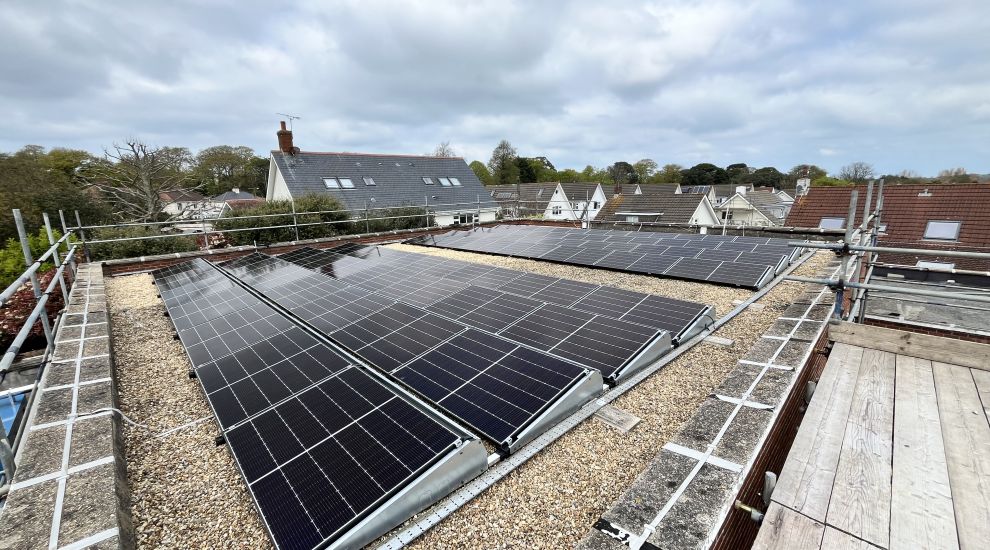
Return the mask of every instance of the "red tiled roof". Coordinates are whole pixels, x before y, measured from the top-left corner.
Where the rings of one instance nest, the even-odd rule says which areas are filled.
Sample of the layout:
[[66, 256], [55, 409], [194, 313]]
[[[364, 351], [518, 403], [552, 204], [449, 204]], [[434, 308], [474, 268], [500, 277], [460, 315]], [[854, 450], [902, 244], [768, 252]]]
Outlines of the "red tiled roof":
[[[953, 185], [893, 185], [884, 187], [884, 205], [881, 222], [886, 228], [886, 234], [880, 236], [880, 245], [913, 248], [936, 248], [990, 252], [990, 184], [957, 184]], [[786, 225], [793, 227], [818, 227], [822, 217], [846, 217], [852, 187], [813, 187], [808, 195], [797, 198], [786, 220]], [[961, 224], [957, 241], [940, 241], [923, 238], [929, 221], [957, 221]], [[943, 261], [956, 263], [958, 268], [986, 270], [990, 267], [990, 262], [981, 260], [967, 261], [944, 259]], [[861, 224], [866, 186], [856, 186], [859, 193], [855, 224]], [[881, 261], [914, 265], [916, 256], [895, 256], [886, 254]], [[871, 211], [875, 208], [877, 192], [875, 188], [871, 203]], [[917, 255], [917, 259], [940, 261], [937, 257], [925, 258]]]

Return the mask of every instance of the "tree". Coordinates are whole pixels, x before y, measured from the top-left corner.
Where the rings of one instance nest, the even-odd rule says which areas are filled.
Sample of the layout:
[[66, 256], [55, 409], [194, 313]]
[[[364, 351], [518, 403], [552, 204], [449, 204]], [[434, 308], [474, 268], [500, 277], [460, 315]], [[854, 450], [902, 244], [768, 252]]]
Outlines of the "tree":
[[556, 173], [558, 181], [563, 182], [576, 182], [580, 181], [581, 177], [581, 173], [573, 169], [569, 168]]
[[741, 181], [754, 187], [764, 187], [781, 188], [788, 178], [774, 167], [763, 167], [746, 176]]
[[812, 181], [811, 185], [816, 187], [820, 186], [824, 187], [825, 186], [847, 186], [854, 185], [854, 183], [846, 180], [825, 176], [819, 178]]
[[620, 194], [622, 190], [622, 186], [627, 184], [632, 185], [638, 183], [639, 179], [639, 175], [633, 166], [627, 162], [623, 161], [617, 161], [608, 170], [609, 175], [616, 188], [616, 194]]
[[968, 183], [972, 181], [976, 181], [976, 179], [971, 177], [967, 172], [965, 168], [960, 167], [956, 168], [950, 169], [940, 171], [937, 179], [952, 183]]
[[702, 163], [683, 171], [682, 176], [681, 185], [686, 186], [720, 185], [729, 183], [729, 175], [727, 171], [710, 163]]
[[485, 185], [491, 185], [493, 182], [492, 174], [488, 169], [485, 164], [480, 161], [477, 160], [470, 162], [469, 166], [484, 186]]
[[658, 165], [654, 160], [646, 158], [648, 159], [642, 159], [633, 164], [633, 167], [637, 173], [640, 182], [646, 182], [657, 173]]
[[797, 179], [806, 177], [813, 181], [827, 176], [827, 172], [823, 169], [815, 165], [801, 164], [793, 167], [788, 173], [788, 178], [791, 184], [796, 184]]
[[101, 196], [86, 189], [79, 175], [97, 159], [85, 151], [56, 148], [46, 153], [43, 147], [30, 145], [13, 154], [0, 154], [0, 243], [17, 236], [12, 213], [12, 208], [19, 208], [22, 212], [27, 232], [34, 233], [42, 226], [42, 214], [46, 212], [52, 217], [52, 222], [57, 228], [60, 224], [57, 210], [64, 210], [68, 221], [74, 224], [74, 211], [78, 210], [84, 223], [97, 224], [107, 220], [108, 210]]
[[747, 177], [751, 174], [751, 170], [746, 163], [734, 163], [736, 164], [731, 164], [726, 167], [726, 171], [732, 184], [744, 184]]
[[528, 158], [520, 157], [516, 157], [515, 162], [518, 169], [519, 178], [519, 182], [530, 183], [539, 181], [538, 172], [538, 168]]
[[162, 210], [161, 193], [190, 188], [188, 174], [184, 171], [191, 164], [191, 157], [187, 149], [171, 147], [151, 147], [136, 139], [129, 139], [122, 145], [114, 144], [113, 149], [105, 151], [103, 162], [95, 164], [86, 176], [87, 184], [103, 193], [109, 200], [115, 216], [126, 221], [148, 221], [158, 218]]
[[493, 151], [491, 158], [488, 165], [493, 177], [493, 182], [497, 184], [514, 184], [520, 182], [519, 168], [516, 162], [517, 154], [516, 150], [508, 141], [503, 139], [499, 143]]
[[656, 173], [652, 179], [654, 183], [661, 183], [674, 184], [681, 183], [683, 167], [677, 164], [666, 164]]
[[841, 168], [838, 177], [842, 180], [846, 180], [855, 183], [864, 183], [868, 180], [873, 178], [874, 172], [872, 165], [861, 161], [857, 161], [845, 166]]
[[267, 159], [263, 159], [266, 163], [264, 185], [259, 179], [259, 172], [252, 163], [256, 158], [252, 149], [245, 146], [236, 146], [220, 145], [203, 149], [196, 155], [193, 168], [193, 177], [196, 182], [209, 195], [217, 195], [235, 187], [257, 193], [264, 189], [267, 183]]
[[433, 151], [432, 156], [437, 157], [442, 157], [446, 158], [455, 157], [456, 153], [451, 146], [449, 141], [445, 141], [438, 144]]

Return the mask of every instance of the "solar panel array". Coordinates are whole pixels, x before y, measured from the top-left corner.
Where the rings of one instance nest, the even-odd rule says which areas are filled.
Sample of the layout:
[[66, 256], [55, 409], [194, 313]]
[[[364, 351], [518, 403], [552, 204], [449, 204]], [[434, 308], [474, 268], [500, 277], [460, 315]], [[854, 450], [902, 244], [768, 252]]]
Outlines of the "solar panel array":
[[[201, 259], [155, 272], [156, 283], [236, 461], [277, 548], [309, 549], [332, 543], [374, 513], [383, 504], [442, 461], [460, 460], [471, 435], [413, 405], [411, 399], [379, 376], [360, 368]], [[436, 497], [435, 488], [417, 494], [423, 506]], [[473, 475], [486, 466], [483, 451], [479, 463], [465, 469]]]
[[[529, 349], [499, 335], [472, 330], [470, 326], [427, 310], [310, 270], [271, 256], [253, 254], [223, 265], [224, 270], [255, 289], [372, 365], [402, 381], [430, 401], [504, 449], [513, 449], [536, 434], [531, 430], [538, 416], [557, 407], [566, 394], [585, 393], [590, 386], [600, 393], [602, 382], [600, 373], [547, 353]], [[573, 411], [565, 409], [555, 412], [556, 417]]]
[[[669, 332], [674, 342], [683, 340], [712, 322], [713, 311], [710, 306], [693, 302], [469, 262], [375, 247], [350, 246], [346, 249], [337, 248], [324, 250], [301, 248], [278, 257], [302, 266], [332, 275], [338, 279], [391, 298], [429, 307], [473, 286], [496, 291], [494, 300], [476, 311], [463, 313], [481, 322], [483, 316], [500, 318], [504, 321], [514, 319], [517, 313], [539, 306], [534, 302], [560, 305], [572, 309], [605, 316]], [[477, 327], [489, 330], [496, 325]]]
[[423, 245], [535, 259], [736, 286], [758, 289], [797, 257], [799, 250], [788, 246], [785, 240], [759, 237], [642, 232], [554, 227], [509, 225], [471, 231], [452, 231], [442, 235], [418, 237], [409, 242]]

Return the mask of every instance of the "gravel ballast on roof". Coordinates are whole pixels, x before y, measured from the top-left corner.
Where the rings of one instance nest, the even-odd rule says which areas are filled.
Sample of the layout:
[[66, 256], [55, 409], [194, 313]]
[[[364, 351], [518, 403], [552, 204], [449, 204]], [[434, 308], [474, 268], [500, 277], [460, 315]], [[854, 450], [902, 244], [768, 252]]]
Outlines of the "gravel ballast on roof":
[[[172, 337], [174, 331], [150, 274], [106, 278], [107, 301], [111, 316], [120, 408], [127, 417], [147, 428], [125, 424], [124, 431], [132, 512], [138, 546], [142, 548], [267, 548], [271, 544], [234, 462], [227, 450], [213, 441], [220, 432], [197, 381], [187, 377], [190, 366], [182, 345]], [[205, 418], [199, 422], [166, 435], [162, 433]]]
[[[763, 311], [747, 310], [716, 333], [737, 341], [731, 348], [701, 343], [612, 403], [643, 420], [626, 435], [596, 419], [584, 422], [413, 543], [416, 548], [489, 547], [548, 548], [577, 544], [596, 520], [675, 433], [791, 301], [808, 287], [786, 282], [759, 301], [767, 306]], [[180, 343], [172, 339], [173, 328], [148, 274], [107, 279], [107, 294], [114, 327], [114, 346], [118, 364], [121, 408], [132, 420], [150, 425], [149, 431], [129, 426], [125, 432], [133, 511], [139, 547], [267, 547], [271, 545], [228, 450], [214, 445], [214, 438], [219, 432], [197, 381], [188, 379], [189, 364]], [[733, 307], [731, 301], [752, 295], [748, 290], [464, 252], [396, 245], [403, 249], [713, 304], [721, 317]], [[821, 253], [799, 269], [797, 274], [812, 274], [828, 261], [829, 253]], [[154, 435], [206, 416], [207, 420], [161, 439]]]

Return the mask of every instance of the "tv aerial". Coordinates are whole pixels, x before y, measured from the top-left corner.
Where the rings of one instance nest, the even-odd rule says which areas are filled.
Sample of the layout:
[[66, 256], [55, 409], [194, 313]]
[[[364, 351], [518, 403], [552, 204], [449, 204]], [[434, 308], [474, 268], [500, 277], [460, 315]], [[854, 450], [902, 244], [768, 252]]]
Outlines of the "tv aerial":
[[292, 130], [293, 122], [293, 121], [302, 118], [299, 116], [293, 115], [285, 113], [275, 113], [278, 115], [286, 117], [289, 121], [289, 127], [290, 131]]

